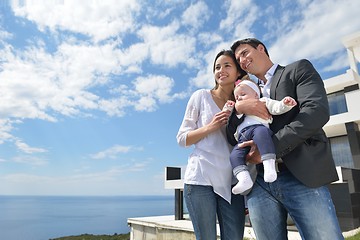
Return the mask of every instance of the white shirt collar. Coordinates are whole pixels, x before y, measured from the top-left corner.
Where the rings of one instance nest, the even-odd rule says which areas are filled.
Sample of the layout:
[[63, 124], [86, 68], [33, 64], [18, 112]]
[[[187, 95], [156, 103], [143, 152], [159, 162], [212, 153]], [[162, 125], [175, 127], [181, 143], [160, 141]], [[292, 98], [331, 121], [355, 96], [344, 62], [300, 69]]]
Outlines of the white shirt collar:
[[273, 76], [278, 65], [279, 64], [273, 64], [271, 68], [267, 71], [264, 77], [268, 80], [267, 81], [271, 80], [271, 79]]
[[270, 91], [271, 81], [276, 69], [278, 65], [279, 64], [273, 64], [271, 68], [267, 71], [264, 77], [265, 77], [267, 81], [265, 85], [262, 88], [262, 93], [264, 97], [270, 97]]

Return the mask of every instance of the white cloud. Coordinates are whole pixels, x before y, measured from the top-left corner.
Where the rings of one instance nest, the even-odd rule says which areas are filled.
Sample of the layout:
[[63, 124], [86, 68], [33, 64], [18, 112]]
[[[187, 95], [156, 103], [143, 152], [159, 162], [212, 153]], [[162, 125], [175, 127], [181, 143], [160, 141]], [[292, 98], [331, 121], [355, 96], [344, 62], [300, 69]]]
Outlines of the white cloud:
[[164, 188], [162, 180], [143, 173], [147, 166], [146, 164], [137, 164], [139, 165], [123, 166], [115, 166], [109, 169], [103, 171], [69, 175], [64, 174], [60, 176], [49, 175], [40, 175], [20, 173], [9, 174], [0, 176], [0, 179], [4, 187], [2, 189], [2, 194], [11, 195], [84, 195], [95, 195], [100, 196], [136, 194], [143, 195], [163, 194], [167, 192]]
[[84, 34], [93, 38], [96, 42], [123, 34], [135, 30], [135, 19], [141, 9], [141, 4], [134, 0], [124, 0], [120, 1], [114, 0], [101, 1], [103, 0], [81, 1], [64, 0], [55, 2], [47, 0], [27, 0], [24, 5], [14, 1], [13, 8], [15, 15], [27, 18], [28, 20], [33, 21], [37, 24], [40, 30], [44, 31], [48, 28], [52, 31], [64, 30]]
[[[41, 49], [35, 53], [34, 49], [30, 49], [21, 53], [17, 57], [16, 53], [11, 52], [11, 48], [0, 49], [1, 59], [3, 61], [2, 70], [0, 73], [0, 101], [3, 103], [0, 108], [0, 115], [8, 117], [31, 118], [38, 118], [50, 120], [55, 120], [45, 112], [41, 102], [45, 95], [53, 94], [51, 85], [48, 79], [49, 76], [47, 71], [36, 64], [37, 61], [49, 61], [48, 55], [45, 54]], [[38, 102], [34, 101], [35, 96], [38, 100]], [[28, 58], [31, 54], [32, 58]]]
[[213, 73], [209, 70], [210, 71], [204, 70], [200, 70], [202, 71], [199, 71], [196, 77], [195, 77], [190, 80], [190, 84], [192, 85], [196, 88], [213, 88], [215, 85], [215, 81]]
[[62, 86], [66, 88], [77, 89], [89, 88], [98, 84], [102, 84], [107, 82], [107, 75], [112, 74], [119, 73], [119, 64], [118, 55], [120, 51], [116, 49], [116, 43], [109, 42], [103, 45], [93, 45], [83, 42], [84, 43], [73, 44], [65, 42], [59, 46], [54, 58], [59, 68], [54, 70], [59, 73], [62, 74], [58, 80]]
[[29, 154], [36, 153], [40, 153], [47, 152], [47, 150], [42, 148], [39, 148], [31, 147], [27, 144], [21, 141], [21, 140], [17, 140], [16, 139], [15, 144], [18, 148], [19, 149], [24, 152]]
[[17, 162], [15, 163], [28, 164], [34, 166], [42, 166], [47, 164], [49, 162], [46, 160], [38, 157], [32, 156], [27, 155], [25, 156], [18, 156], [13, 158], [12, 161]]
[[119, 68], [122, 67], [123, 69], [122, 73], [140, 73], [142, 72], [141, 63], [149, 57], [148, 45], [144, 43], [135, 43], [122, 51], [119, 50], [118, 54]]
[[260, 20], [262, 15], [261, 11], [257, 6], [252, 0], [241, 0], [243, 1], [235, 0], [228, 0], [223, 6], [227, 8], [226, 10], [227, 14], [226, 18], [222, 19], [220, 23], [220, 30], [224, 32], [230, 36], [233, 36], [234, 40], [243, 38], [251, 36], [254, 37], [252, 28], [255, 21]]
[[56, 121], [55, 117], [49, 114], [53, 111], [70, 116], [77, 114], [84, 110], [98, 109], [98, 102], [100, 97], [90, 91], [95, 87], [105, 85], [109, 80], [109, 74], [117, 74], [121, 68], [118, 59], [121, 54], [118, 50], [114, 49], [114, 43], [109, 43], [99, 46], [82, 43], [75, 46], [65, 42], [59, 46], [57, 51], [53, 54], [46, 52], [44, 48], [40, 46], [33, 46], [21, 51], [19, 50], [14, 50], [10, 47], [0, 50], [1, 58], [3, 63], [0, 75], [0, 99], [3, 104], [0, 107], [0, 116], [23, 118], [37, 118], [52, 121]]
[[0, 44], [2, 40], [3, 41], [4, 41], [12, 38], [13, 36], [14, 35], [8, 32], [3, 30], [1, 25], [0, 27]]
[[197, 29], [201, 27], [210, 17], [211, 12], [210, 10], [204, 1], [199, 1], [194, 4], [191, 4], [183, 13], [181, 18], [184, 25], [188, 25], [195, 29]]
[[131, 101], [128, 100], [126, 96], [122, 96], [116, 99], [103, 99], [99, 101], [99, 109], [103, 110], [104, 111], [110, 116], [122, 117], [123, 116], [126, 114], [126, 110], [125, 112], [126, 107], [129, 107], [133, 105]]
[[157, 105], [156, 101], [153, 97], [149, 96], [142, 96], [134, 106], [134, 108], [138, 111], [143, 111], [152, 112], [156, 110], [157, 109]]
[[172, 91], [174, 87], [174, 80], [164, 75], [147, 75], [138, 77], [133, 81], [131, 88], [125, 85], [120, 85], [118, 88], [112, 89], [112, 93], [117, 95], [117, 98], [107, 99], [108, 100], [103, 99], [99, 101], [99, 109], [105, 111], [108, 115], [113, 116], [121, 116], [125, 115], [126, 109], [132, 108], [138, 111], [145, 111], [150, 112], [154, 111], [158, 108], [158, 104], [169, 103], [176, 99], [184, 97], [182, 93], [172, 94]]
[[[143, 27], [137, 32], [144, 42], [135, 43], [124, 49], [120, 49], [121, 41], [117, 36], [123, 34], [131, 34], [134, 18], [139, 10], [139, 4], [133, 1], [99, 1], [95, 0], [88, 4], [70, 1], [27, 1], [23, 4], [15, 1], [13, 7], [15, 14], [35, 22], [41, 30], [51, 29], [53, 35], [61, 36], [54, 47], [55, 51], [51, 53], [46, 51], [47, 43], [40, 40], [36, 42], [28, 42], [28, 47], [20, 50], [6, 43], [0, 51], [2, 66], [0, 88], [0, 100], [4, 103], [0, 108], [0, 116], [20, 118], [36, 118], [51, 121], [57, 121], [56, 117], [58, 113], [68, 116], [85, 114], [85, 111], [96, 110], [104, 111], [110, 116], [123, 116], [127, 107], [136, 105], [135, 110], [142, 110], [137, 103], [140, 102], [149, 104], [147, 110], [153, 110], [157, 107], [149, 101], [144, 99], [150, 96], [136, 93], [136, 89], [130, 90], [123, 96], [100, 96], [95, 87], [111, 87], [117, 84], [113, 78], [109, 83], [111, 75], [120, 80], [121, 75], [142, 73], [142, 63], [148, 59], [155, 64], [173, 67], [183, 64], [193, 67], [198, 65], [192, 56], [195, 50], [195, 39], [185, 34], [177, 34], [180, 27], [176, 20], [166, 27], [160, 27], [148, 25]], [[161, 87], [156, 91], [154, 104], [158, 101], [162, 103], [171, 101], [168, 95], [169, 86]], [[88, 35], [96, 40], [109, 39], [101, 43], [88, 42], [71, 33], [80, 33]], [[203, 2], [193, 5], [193, 10], [198, 7], [204, 7]], [[61, 33], [57, 30], [67, 30]], [[118, 24], [123, 27], [117, 29]], [[131, 81], [124, 83], [129, 85]], [[111, 94], [111, 88], [107, 90]], [[109, 32], [104, 33], [104, 29]]]
[[6, 141], [10, 140], [14, 138], [10, 132], [13, 130], [13, 122], [11, 120], [7, 119], [1, 119], [0, 117], [0, 144], [1, 144], [5, 141]]
[[108, 158], [113, 159], [117, 158], [118, 155], [123, 153], [127, 153], [132, 150], [140, 150], [131, 146], [127, 146], [115, 145], [105, 150], [91, 155], [91, 158], [96, 159], [106, 159]]
[[[213, 86], [213, 79], [211, 67], [215, 53], [214, 49], [228, 48], [232, 41], [251, 32], [251, 28], [256, 21], [262, 20], [262, 15], [257, 6], [250, 0], [240, 1], [230, 0], [222, 7], [227, 9], [227, 15], [220, 23], [220, 32], [229, 33], [235, 29], [233, 33], [236, 38], [232, 39], [231, 35], [220, 35], [215, 31], [211, 33], [199, 32], [197, 39], [211, 50], [203, 53], [196, 50], [196, 38], [188, 33], [181, 33], [180, 19], [185, 25], [190, 25], [196, 28], [208, 19], [209, 7], [201, 1], [189, 6], [182, 15], [165, 26], [143, 25], [136, 33], [142, 42], [136, 42], [124, 49], [120, 49], [121, 40], [116, 37], [100, 44], [82, 41], [66, 35], [53, 53], [46, 52], [44, 42], [39, 41], [31, 44], [24, 51], [16, 50], [12, 46], [5, 44], [0, 53], [3, 64], [0, 74], [0, 100], [4, 103], [0, 108], [0, 116], [22, 118], [37, 118], [56, 122], [55, 114], [58, 113], [69, 116], [80, 114], [87, 110], [103, 110], [110, 116], [124, 116], [127, 108], [132, 107], [139, 111], [154, 111], [159, 103], [172, 102], [170, 94], [174, 84], [170, 84], [169, 77], [161, 75], [160, 79], [165, 81], [160, 85], [153, 75], [148, 82], [142, 77], [137, 78], [133, 89], [129, 88], [106, 98], [97, 94], [95, 87], [110, 85], [109, 93], [124, 74], [139, 74], [143, 72], [143, 67], [148, 59], [154, 64], [174, 68], [182, 64], [190, 69], [199, 69], [197, 75], [190, 82], [192, 86], [200, 87]], [[324, 21], [330, 22], [332, 26], [338, 26], [338, 40], [341, 32], [353, 31], [357, 24], [350, 29], [344, 22], [350, 21], [350, 17], [359, 4], [351, 0], [348, 5], [336, 0], [328, 0], [321, 2], [298, 2], [299, 21], [295, 22], [291, 15], [293, 8], [282, 12], [281, 19], [269, 18], [264, 24], [270, 29], [274, 29], [276, 33], [280, 33], [275, 44], [271, 48], [271, 55], [274, 60], [284, 63], [303, 57], [316, 58], [325, 57], [344, 49], [334, 35], [334, 31], [326, 28]], [[131, 22], [139, 11], [137, 2], [129, 1], [108, 1], [104, 3], [100, 1], [93, 1], [89, 4], [78, 5], [72, 1], [57, 2], [53, 5], [46, 2], [27, 1], [25, 5], [14, 5], [14, 12], [35, 22], [42, 28], [60, 29], [87, 34], [97, 39], [105, 39], [118, 34], [132, 34], [125, 23], [125, 29], [117, 29], [113, 35], [113, 22], [123, 22], [123, 13], [129, 10], [124, 16], [128, 16]], [[98, 24], [103, 24], [107, 21], [111, 24], [103, 29], [110, 29], [108, 33], [98, 32]], [[281, 7], [288, 7], [291, 1], [283, 1]], [[141, 88], [152, 81], [156, 88], [149, 87]], [[264, 11], [276, 11], [271, 5]], [[279, 29], [292, 30], [281, 34]], [[110, 80], [110, 75], [117, 76], [117, 80]], [[88, 25], [97, 30], [89, 31]], [[131, 86], [131, 80], [123, 84]], [[176, 5], [168, 3], [169, 9]], [[86, 15], [90, 19], [85, 20], [84, 10]], [[70, 20], [77, 13], [77, 18]], [[317, 41], [320, 34], [322, 41]], [[269, 39], [275, 36], [268, 34]], [[291, 20], [293, 28], [289, 27]], [[7, 38], [9, 34], [2, 34]], [[139, 78], [143, 83], [139, 84]], [[331, 69], [337, 68], [333, 65]]]
[[2, 178], [2, 180], [11, 182], [16, 183], [22, 182], [23, 183], [34, 183], [47, 182], [52, 178], [48, 177], [37, 176], [35, 175], [24, 174], [18, 173], [20, 174], [14, 174], [4, 175], [0, 178]]
[[[325, 0], [323, 1], [312, 1], [305, 7], [301, 9], [301, 19], [297, 22], [293, 23], [291, 30], [283, 32], [277, 37], [276, 41], [270, 49], [270, 53], [273, 59], [284, 64], [288, 63], [294, 60], [302, 58], [319, 59], [327, 59], [333, 54], [339, 53], [346, 54], [344, 47], [341, 42], [342, 37], [357, 31], [360, 29], [360, 22], [353, 17], [358, 15], [358, 9], [360, 9], [360, 2], [348, 0], [344, 1], [336, 0]], [[337, 69], [343, 68], [345, 64], [339, 63]], [[292, 9], [287, 10], [292, 12]]]
[[339, 52], [339, 53], [332, 55], [334, 56], [333, 59], [330, 59], [328, 65], [324, 68], [320, 70], [324, 71], [335, 71], [341, 68], [349, 67], [349, 63], [348, 56], [349, 55], [345, 54]]
[[[201, 32], [203, 33], [199, 33], [197, 37], [198, 39], [205, 47], [210, 48], [213, 46], [223, 42], [224, 40], [222, 36], [222, 35], [216, 33], [210, 32]], [[229, 47], [230, 46], [226, 47], [229, 48]]]
[[143, 77], [139, 77], [135, 80], [134, 84], [134, 88], [138, 94], [156, 99], [160, 102], [162, 103], [166, 102], [170, 102], [172, 101], [172, 97], [170, 94], [172, 89], [174, 85], [174, 80], [166, 76], [163, 76], [150, 75]]
[[[180, 34], [176, 32], [180, 29], [180, 24], [176, 21], [174, 21], [168, 25], [164, 27], [153, 26], [149, 25], [144, 26], [139, 30], [138, 34], [143, 40], [147, 44], [147, 48], [149, 52], [150, 58], [153, 64], [157, 64], [166, 66], [171, 68], [176, 66], [179, 64], [184, 64], [188, 66], [193, 66], [196, 62], [192, 56], [193, 56], [196, 49], [195, 42], [196, 44], [195, 38], [192, 37], [185, 34]], [[145, 47], [144, 51], [147, 49]]]

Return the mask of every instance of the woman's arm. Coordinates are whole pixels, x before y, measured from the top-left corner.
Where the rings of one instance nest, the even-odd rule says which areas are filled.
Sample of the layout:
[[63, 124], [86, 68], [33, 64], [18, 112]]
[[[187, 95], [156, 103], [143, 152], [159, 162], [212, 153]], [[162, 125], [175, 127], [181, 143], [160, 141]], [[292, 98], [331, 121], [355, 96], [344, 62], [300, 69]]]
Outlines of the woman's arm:
[[225, 125], [230, 115], [230, 111], [222, 111], [220, 112], [215, 114], [211, 122], [208, 124], [204, 126], [188, 132], [187, 134], [185, 146], [189, 146], [193, 144], [195, 144], [208, 135], [213, 132], [219, 129], [220, 127]]
[[227, 123], [230, 113], [229, 111], [222, 111], [217, 113], [213, 116], [205, 116], [208, 120], [212, 117], [212, 120], [207, 124], [201, 125], [199, 120], [202, 114], [210, 114], [208, 113], [204, 113], [204, 109], [202, 107], [202, 101], [204, 101], [204, 94], [207, 93], [203, 90], [199, 90], [194, 93], [190, 98], [186, 108], [183, 120], [176, 137], [179, 145], [183, 147], [187, 147], [198, 142], [205, 137], [211, 133], [217, 130], [222, 126], [223, 126]]

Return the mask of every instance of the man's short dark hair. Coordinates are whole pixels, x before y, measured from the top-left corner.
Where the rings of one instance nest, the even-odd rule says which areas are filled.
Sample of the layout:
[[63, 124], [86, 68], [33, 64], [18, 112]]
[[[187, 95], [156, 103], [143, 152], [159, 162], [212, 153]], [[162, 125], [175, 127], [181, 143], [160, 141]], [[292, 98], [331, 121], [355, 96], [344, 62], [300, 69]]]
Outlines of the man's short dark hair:
[[238, 40], [233, 43], [231, 47], [231, 49], [235, 54], [235, 51], [239, 46], [243, 44], [247, 44], [253, 47], [253, 48], [257, 48], [260, 43], [264, 48], [265, 52], [269, 57], [269, 54], [266, 47], [262, 42], [255, 38], [246, 38], [244, 39]]

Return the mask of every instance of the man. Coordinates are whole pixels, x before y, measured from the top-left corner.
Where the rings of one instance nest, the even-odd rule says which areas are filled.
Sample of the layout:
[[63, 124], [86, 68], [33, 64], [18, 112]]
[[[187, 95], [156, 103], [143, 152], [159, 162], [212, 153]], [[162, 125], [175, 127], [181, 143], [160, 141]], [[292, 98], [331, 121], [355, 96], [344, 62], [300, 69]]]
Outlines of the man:
[[[332, 200], [326, 185], [338, 179], [327, 138], [322, 128], [329, 119], [329, 112], [327, 98], [322, 79], [309, 61], [305, 60], [298, 61], [284, 67], [273, 63], [264, 44], [256, 39], [250, 38], [237, 41], [231, 47], [242, 69], [257, 77], [260, 83], [264, 84], [262, 91], [264, 97], [279, 100], [286, 96], [290, 96], [297, 100], [298, 105], [283, 115], [273, 116], [273, 122], [270, 127], [274, 134], [272, 139], [275, 145], [278, 164], [278, 176], [276, 181], [271, 183], [264, 182], [263, 175], [263, 168], [261, 164], [257, 165], [258, 174], [254, 185], [251, 191], [247, 196], [247, 203], [249, 210], [251, 222], [258, 240], [278, 240], [287, 239], [287, 214], [291, 216], [297, 227], [302, 238], [307, 240], [344, 239], [341, 232]], [[263, 118], [270, 117], [260, 102], [250, 101], [240, 101], [236, 106], [237, 114], [233, 113], [227, 127], [227, 133], [228, 141], [233, 145], [237, 144], [233, 134], [241, 121], [241, 114], [252, 114]], [[258, 153], [252, 155], [250, 150], [250, 160], [257, 163], [261, 163]], [[254, 142], [248, 142], [240, 147], [251, 146], [254, 150]]]

